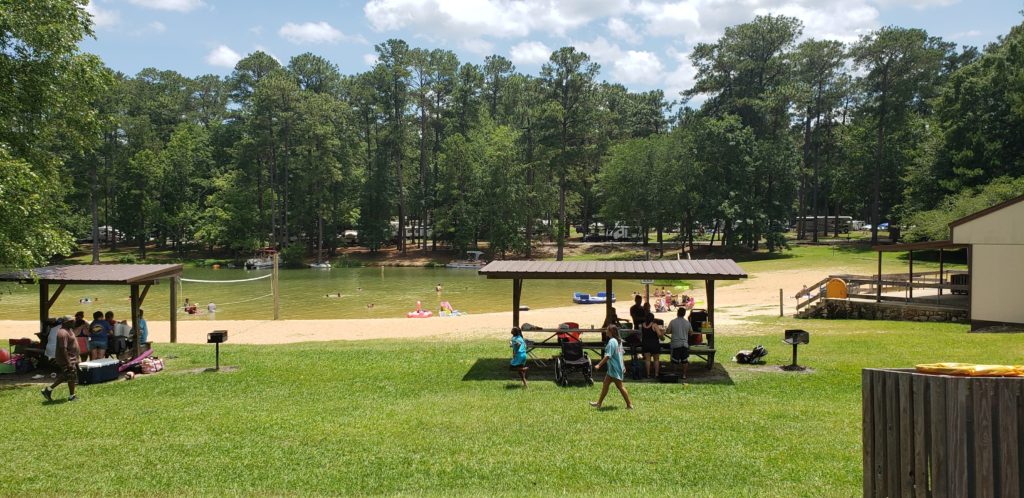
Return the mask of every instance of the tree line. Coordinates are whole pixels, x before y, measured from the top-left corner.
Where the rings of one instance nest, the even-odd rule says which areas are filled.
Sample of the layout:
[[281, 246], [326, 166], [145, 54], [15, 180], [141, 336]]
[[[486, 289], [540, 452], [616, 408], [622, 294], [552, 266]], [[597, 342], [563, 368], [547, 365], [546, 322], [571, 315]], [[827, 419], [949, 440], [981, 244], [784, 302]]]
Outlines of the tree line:
[[[693, 88], [670, 98], [661, 91], [635, 92], [600, 79], [600, 66], [572, 46], [557, 49], [536, 75], [524, 74], [500, 54], [487, 57], [481, 65], [462, 61], [450, 50], [416, 48], [394, 38], [376, 46], [377, 61], [369, 71], [347, 75], [326, 58], [306, 52], [283, 63], [259, 51], [240, 60], [229, 76], [186, 77], [174, 71], [148, 68], [131, 77], [106, 68], [97, 57], [80, 52], [77, 42], [93, 33], [81, 0], [49, 0], [34, 3], [0, 0], [0, 263], [27, 267], [69, 250], [75, 237], [99, 240], [101, 226], [116, 227], [144, 259], [149, 243], [183, 252], [197, 245], [243, 255], [268, 244], [295, 255], [332, 255], [346, 230], [358, 230], [360, 243], [374, 251], [396, 242], [399, 249], [450, 247], [461, 251], [484, 242], [497, 257], [528, 256], [537, 240], [554, 240], [559, 260], [571, 225], [628, 224], [659, 237], [671, 229], [692, 246], [697, 229], [711, 230], [719, 244], [776, 250], [786, 244], [783, 234], [796, 216], [850, 215], [870, 220], [874, 242], [881, 222], [910, 227], [909, 238], [942, 238], [935, 226], [979, 192], [998, 198], [1021, 193], [1022, 161], [1022, 26], [981, 50], [956, 45], [913, 28], [884, 27], [851, 44], [803, 38], [799, 19], [767, 15], [727, 29], [717, 42], [696, 44], [690, 57], [697, 71]], [[817, 224], [800, 238], [818, 239]]]

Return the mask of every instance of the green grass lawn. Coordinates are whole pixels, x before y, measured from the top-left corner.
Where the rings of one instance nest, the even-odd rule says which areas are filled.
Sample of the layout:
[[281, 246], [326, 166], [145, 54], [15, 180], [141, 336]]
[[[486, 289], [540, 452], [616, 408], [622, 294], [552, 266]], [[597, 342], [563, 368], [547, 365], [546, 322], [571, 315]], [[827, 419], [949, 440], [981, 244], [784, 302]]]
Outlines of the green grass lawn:
[[[221, 364], [238, 366], [234, 372], [190, 373], [213, 363], [212, 347], [191, 345], [159, 346], [169, 370], [153, 376], [81, 388], [82, 403], [44, 403], [36, 387], [0, 386], [6, 453], [0, 464], [0, 494], [208, 495], [297, 494], [549, 495], [554, 494], [725, 496], [751, 495], [854, 496], [861, 493], [860, 370], [865, 367], [907, 367], [920, 362], [949, 361], [1020, 363], [1024, 348], [1019, 335], [967, 335], [965, 326], [863, 321], [807, 321], [761, 318], [746, 325], [762, 336], [717, 338], [726, 374], [713, 383], [678, 385], [628, 382], [638, 409], [628, 412], [614, 390], [601, 412], [587, 406], [598, 394], [598, 386], [557, 387], [550, 379], [535, 374], [529, 389], [518, 389], [507, 369], [508, 346], [502, 338], [455, 343], [405, 340], [260, 346], [224, 345]], [[780, 343], [783, 328], [799, 327], [811, 331], [811, 344], [801, 349], [801, 362], [816, 370], [810, 374], [771, 373], [729, 363], [729, 353], [761, 343], [769, 349], [769, 365], [788, 363], [789, 350]], [[63, 386], [56, 396], [67, 398]]]

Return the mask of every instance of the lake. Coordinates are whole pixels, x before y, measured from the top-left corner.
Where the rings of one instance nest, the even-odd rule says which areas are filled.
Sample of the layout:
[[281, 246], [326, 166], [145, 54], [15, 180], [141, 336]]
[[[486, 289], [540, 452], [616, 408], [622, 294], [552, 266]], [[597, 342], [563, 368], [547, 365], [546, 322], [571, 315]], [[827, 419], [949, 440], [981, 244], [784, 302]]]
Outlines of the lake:
[[[441, 300], [449, 301], [455, 309], [472, 314], [511, 310], [511, 280], [487, 279], [473, 270], [409, 267], [337, 268], [329, 270], [297, 269], [280, 271], [281, 290], [280, 313], [282, 319], [324, 319], [401, 317], [415, 309], [417, 301], [436, 314]], [[200, 310], [205, 311], [207, 303], [214, 302], [217, 308], [216, 318], [264, 320], [273, 318], [270, 277], [255, 281], [236, 283], [204, 283], [182, 282], [179, 294], [179, 311], [185, 297], [198, 304]], [[52, 317], [84, 310], [89, 318], [94, 310], [113, 310], [117, 318], [127, 318], [129, 311], [129, 288], [125, 286], [72, 286], [68, 285], [51, 310]], [[570, 306], [573, 291], [596, 293], [604, 290], [604, 282], [599, 280], [538, 280], [524, 281], [522, 304], [535, 308]], [[0, 283], [0, 319], [17, 320], [36, 320], [38, 315], [38, 286]], [[182, 278], [219, 281], [249, 279], [269, 274], [270, 270], [258, 271], [201, 268], [185, 270]], [[168, 316], [168, 284], [162, 282], [152, 287], [143, 305], [148, 320], [166, 320]], [[615, 281], [616, 297], [629, 299], [633, 291], [643, 291], [639, 281]], [[201, 315], [189, 315], [179, 312], [180, 320], [208, 319]], [[673, 293], [681, 292], [680, 282], [674, 282]], [[444, 287], [440, 297], [434, 290], [439, 283]], [[79, 302], [87, 298], [94, 301], [90, 303]]]

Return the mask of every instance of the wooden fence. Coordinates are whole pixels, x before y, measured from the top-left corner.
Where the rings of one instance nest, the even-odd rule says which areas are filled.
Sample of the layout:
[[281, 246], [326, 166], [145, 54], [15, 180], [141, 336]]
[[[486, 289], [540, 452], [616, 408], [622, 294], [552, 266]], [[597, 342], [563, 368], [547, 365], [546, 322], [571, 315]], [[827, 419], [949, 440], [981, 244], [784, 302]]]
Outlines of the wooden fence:
[[1022, 497], [1021, 481], [1024, 467], [1024, 378], [977, 378], [919, 374], [912, 370], [864, 369], [862, 373], [863, 447], [864, 497]]

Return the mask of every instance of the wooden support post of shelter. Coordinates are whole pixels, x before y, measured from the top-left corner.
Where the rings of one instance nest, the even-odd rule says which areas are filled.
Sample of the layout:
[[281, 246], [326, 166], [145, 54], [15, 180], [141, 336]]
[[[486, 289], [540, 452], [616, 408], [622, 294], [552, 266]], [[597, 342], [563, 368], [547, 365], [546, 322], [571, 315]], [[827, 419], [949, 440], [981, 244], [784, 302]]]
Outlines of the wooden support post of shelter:
[[49, 302], [48, 283], [44, 281], [39, 281], [39, 309], [40, 333], [46, 334], [47, 330], [47, 322], [49, 315], [49, 311], [50, 307]]
[[944, 249], [939, 248], [939, 281], [938, 296], [943, 296], [943, 289], [941, 285], [945, 282], [944, 273]]
[[881, 302], [882, 286], [882, 253], [880, 250], [878, 253], [877, 286], [876, 293], [876, 302]]
[[133, 357], [138, 357], [140, 350], [140, 344], [139, 315], [139, 309], [141, 305], [141, 298], [138, 284], [132, 284], [130, 287], [130, 310], [132, 329], [133, 345], [133, 349], [132, 353]]
[[715, 325], [714, 311], [715, 307], [715, 280], [709, 280], [711, 279], [705, 281], [706, 287], [706, 291], [708, 320], [714, 328]]
[[606, 298], [605, 305], [605, 319], [602, 328], [607, 325], [610, 324], [611, 318], [614, 312], [613, 303], [613, 284], [611, 279], [605, 279], [605, 294]]
[[913, 299], [913, 280], [914, 276], [913, 269], [913, 255], [914, 253], [912, 249], [908, 253], [909, 262], [908, 287], [908, 301]]
[[521, 303], [522, 279], [513, 279], [513, 327], [520, 327], [520, 309]]
[[169, 316], [170, 324], [170, 343], [176, 343], [177, 335], [177, 299], [178, 277], [172, 277], [169, 279], [170, 285], [170, 312]]

